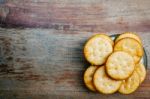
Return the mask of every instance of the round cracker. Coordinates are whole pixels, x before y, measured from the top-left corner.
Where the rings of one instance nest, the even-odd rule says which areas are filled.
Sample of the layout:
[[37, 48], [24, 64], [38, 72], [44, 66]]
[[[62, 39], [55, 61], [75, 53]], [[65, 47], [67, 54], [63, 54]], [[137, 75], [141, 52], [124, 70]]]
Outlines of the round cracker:
[[117, 51], [113, 53], [108, 57], [108, 59], [106, 63], [106, 70], [109, 76], [114, 79], [118, 80], [122, 80], [127, 78], [133, 73], [135, 65], [133, 57], [129, 54], [125, 52], [121, 51]]
[[96, 90], [93, 84], [93, 76], [95, 72], [98, 67], [99, 66], [91, 66], [87, 68], [84, 74], [84, 82], [88, 89], [90, 89], [92, 91], [96, 91]]
[[136, 66], [136, 70], [140, 78], [140, 83], [141, 83], [145, 80], [146, 76], [146, 71], [145, 67], [142, 63], [138, 63]]
[[102, 66], [100, 67], [96, 70], [96, 71], [94, 75], [93, 81], [95, 86], [97, 90], [98, 91], [104, 94], [111, 94], [115, 92], [119, 89], [120, 86], [122, 81], [119, 81], [109, 78], [105, 72], [105, 68], [106, 67]]
[[135, 63], [138, 63], [143, 55], [143, 49], [141, 45], [140, 46], [139, 42], [134, 39], [130, 38], [124, 38], [120, 40], [115, 44], [114, 49], [114, 51], [123, 51], [127, 52], [133, 56]]
[[121, 86], [118, 91], [123, 94], [128, 94], [132, 93], [137, 89], [140, 84], [140, 81], [138, 73], [135, 71], [133, 73], [128, 79], [124, 80], [123, 81], [121, 85]]
[[120, 35], [116, 38], [115, 43], [120, 40], [124, 38], [128, 37], [132, 38], [136, 40], [142, 45], [142, 42], [139, 36], [134, 33], [130, 32], [126, 32]]
[[112, 53], [113, 49], [111, 43], [108, 41], [110, 40], [108, 40], [99, 34], [100, 35], [96, 35], [89, 39], [85, 45], [84, 49], [84, 53], [85, 57], [87, 60], [89, 62], [93, 65], [103, 65], [101, 64], [105, 63], [106, 60], [108, 56]]

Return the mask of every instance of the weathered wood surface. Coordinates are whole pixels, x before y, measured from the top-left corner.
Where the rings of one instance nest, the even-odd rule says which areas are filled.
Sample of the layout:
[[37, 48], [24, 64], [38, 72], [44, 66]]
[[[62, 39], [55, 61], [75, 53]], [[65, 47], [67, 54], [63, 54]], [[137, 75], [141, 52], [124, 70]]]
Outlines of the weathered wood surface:
[[[150, 0], [114, 0], [116, 1], [108, 0], [78, 0], [74, 1], [70, 0], [0, 0], [0, 26], [3, 28], [0, 28], [0, 94], [0, 98], [4, 99], [13, 98], [32, 98], [30, 99], [53, 98], [63, 99], [70, 98], [97, 98], [108, 98], [108, 97], [116, 99], [125, 98], [150, 98], [150, 46], [149, 48], [150, 41], [149, 37], [150, 37]], [[84, 58], [82, 52], [83, 46], [85, 42], [89, 37], [97, 32], [107, 32], [109, 35], [123, 32], [125, 31], [132, 31], [136, 32], [140, 35], [143, 40], [144, 47], [147, 53], [148, 57], [148, 64], [147, 77], [143, 84], [139, 88], [136, 92], [130, 95], [122, 95], [118, 93], [111, 95], [104, 95], [90, 92], [84, 85], [82, 78], [84, 71], [89, 65]]]
[[[34, 95], [32, 96], [42, 95], [46, 95], [56, 97], [74, 97], [74, 98], [78, 96], [84, 98], [84, 96], [88, 98], [95, 97], [95, 98], [102, 97], [108, 97], [93, 93], [86, 89], [86, 87], [84, 86], [82, 78], [84, 70], [87, 68], [88, 64], [85, 60], [82, 52], [83, 46], [88, 37], [89, 37], [93, 34], [86, 32], [77, 32], [79, 33], [74, 32], [73, 34], [68, 34], [64, 35], [65, 31], [54, 30], [46, 29], [4, 29], [0, 28], [0, 53], [1, 51], [0, 58], [1, 62], [0, 69], [0, 84], [1, 96], [5, 92], [11, 94], [21, 95], [27, 94], [27, 96]], [[149, 97], [150, 89], [150, 78], [149, 71], [150, 67], [148, 67], [148, 72], [147, 77], [145, 81], [139, 89], [133, 94], [130, 96], [139, 97]], [[150, 39], [150, 33], [143, 33], [145, 34], [139, 33], [144, 40], [144, 46], [146, 50], [148, 57], [148, 61], [150, 61], [150, 49], [149, 45]], [[118, 94], [114, 94], [109, 97], [119, 98], [128, 97], [123, 95]], [[114, 34], [113, 32], [109, 34]]]
[[108, 0], [0, 0], [1, 2], [0, 17], [2, 25], [2, 26], [6, 27], [36, 27], [49, 28], [59, 30], [83, 31], [96, 32], [109, 32], [116, 31], [114, 32], [121, 31], [148, 31], [149, 33], [150, 21], [150, 1], [148, 0], [114, 0], [116, 1]]

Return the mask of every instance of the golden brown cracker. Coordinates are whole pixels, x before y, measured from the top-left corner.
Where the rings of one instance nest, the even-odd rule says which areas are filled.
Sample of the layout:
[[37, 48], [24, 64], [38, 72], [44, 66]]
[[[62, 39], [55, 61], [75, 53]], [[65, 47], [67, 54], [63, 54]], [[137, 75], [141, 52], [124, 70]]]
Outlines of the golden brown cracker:
[[96, 91], [96, 90], [93, 84], [93, 76], [95, 72], [98, 67], [99, 66], [91, 66], [87, 68], [84, 74], [84, 82], [88, 89], [90, 89], [92, 91]]
[[85, 43], [84, 52], [85, 58], [86, 58], [88, 62], [89, 62], [93, 65], [100, 65], [104, 64], [107, 58], [112, 52], [113, 50], [112, 45], [109, 40], [108, 40], [99, 34], [99, 35], [94, 36], [88, 40], [86, 44]]
[[129, 54], [125, 52], [121, 51], [117, 51], [113, 53], [108, 57], [108, 59], [106, 63], [106, 70], [109, 76], [114, 79], [118, 80], [122, 80], [127, 78], [133, 73], [135, 65], [133, 57]]
[[115, 92], [119, 89], [120, 86], [122, 81], [118, 81], [110, 78], [111, 77], [108, 77], [105, 71], [105, 67], [104, 66], [100, 66], [102, 67], [99, 67], [96, 71], [94, 75], [93, 81], [95, 86], [97, 90], [98, 91], [104, 94], [111, 94]]

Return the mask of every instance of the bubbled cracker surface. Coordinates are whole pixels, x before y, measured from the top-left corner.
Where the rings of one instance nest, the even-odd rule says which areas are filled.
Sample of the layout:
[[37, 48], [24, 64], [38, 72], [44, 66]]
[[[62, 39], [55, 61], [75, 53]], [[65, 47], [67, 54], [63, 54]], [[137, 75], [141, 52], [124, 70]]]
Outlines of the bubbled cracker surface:
[[95, 37], [91, 39], [87, 42], [87, 43], [84, 50], [85, 56], [90, 63], [95, 65], [99, 65], [103, 64], [106, 60], [109, 54], [112, 53], [112, 49], [113, 51], [111, 43], [107, 40], [103, 38], [99, 37]]
[[124, 52], [118, 51], [120, 52], [116, 52], [111, 55], [108, 59], [106, 65], [107, 71], [110, 76], [115, 79], [124, 79], [130, 76], [134, 69], [134, 61], [132, 57], [128, 54]]

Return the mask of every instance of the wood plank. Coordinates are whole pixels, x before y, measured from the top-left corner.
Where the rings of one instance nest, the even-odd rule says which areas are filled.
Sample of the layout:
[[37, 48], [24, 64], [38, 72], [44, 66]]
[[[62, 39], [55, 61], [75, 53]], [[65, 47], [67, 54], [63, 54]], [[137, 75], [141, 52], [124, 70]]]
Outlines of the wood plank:
[[110, 32], [114, 31], [115, 32], [134, 31], [138, 31], [142, 32], [146, 31], [149, 32], [150, 30], [150, 5], [150, 0], [124, 0], [114, 0], [116, 1], [108, 0], [81, 0], [74, 0], [76, 1], [68, 0], [21, 0], [23, 1], [17, 0], [1, 0], [0, 11], [0, 18], [1, 26], [4, 27], [30, 27], [49, 28], [59, 30], [83, 31], [92, 32]]
[[[51, 97], [58, 98], [62, 97], [67, 98], [75, 98], [79, 97], [84, 98], [96, 98], [100, 97], [107, 98], [107, 96], [101, 94], [95, 93], [90, 92], [85, 86], [82, 79], [84, 70], [90, 65], [86, 61], [83, 56], [82, 50], [85, 42], [93, 33], [87, 32], [81, 32], [71, 33], [65, 34], [63, 30], [41, 29], [10, 29], [0, 28], [0, 58], [1, 62], [0, 69], [0, 88], [1, 92], [2, 92], [0, 96], [5, 97], [11, 97], [24, 98], [31, 97], [36, 99], [41, 97], [43, 95], [50, 98]], [[139, 98], [142, 97], [146, 98], [150, 97], [150, 83], [149, 85], [150, 79], [150, 63], [148, 62], [148, 71], [147, 77], [145, 81], [136, 92], [128, 96], [119, 94], [119, 93], [111, 95], [109, 97], [114, 98], [125, 98], [129, 97], [131, 98], [135, 97]], [[145, 33], [139, 32], [138, 34], [142, 37], [144, 46], [146, 50], [148, 57], [149, 62], [150, 60], [150, 49], [149, 45], [150, 43], [149, 36], [150, 38], [150, 33], [144, 32]], [[110, 35], [115, 33], [109, 33]]]

